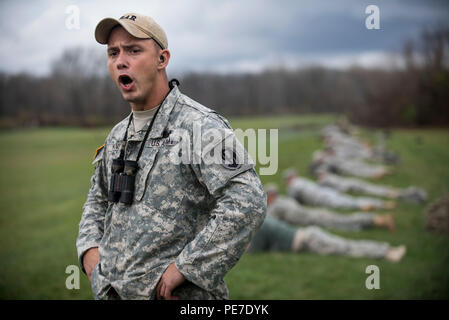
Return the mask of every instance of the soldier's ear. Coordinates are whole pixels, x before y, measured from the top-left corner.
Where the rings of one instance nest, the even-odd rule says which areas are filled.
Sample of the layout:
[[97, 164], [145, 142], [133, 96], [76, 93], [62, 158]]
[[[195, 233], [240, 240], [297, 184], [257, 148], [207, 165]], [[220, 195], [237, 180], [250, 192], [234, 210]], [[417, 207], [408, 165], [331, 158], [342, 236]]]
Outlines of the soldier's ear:
[[168, 64], [170, 57], [170, 53], [168, 49], [163, 49], [165, 50], [161, 50], [159, 54], [159, 59], [158, 68], [160, 69], [164, 69]]

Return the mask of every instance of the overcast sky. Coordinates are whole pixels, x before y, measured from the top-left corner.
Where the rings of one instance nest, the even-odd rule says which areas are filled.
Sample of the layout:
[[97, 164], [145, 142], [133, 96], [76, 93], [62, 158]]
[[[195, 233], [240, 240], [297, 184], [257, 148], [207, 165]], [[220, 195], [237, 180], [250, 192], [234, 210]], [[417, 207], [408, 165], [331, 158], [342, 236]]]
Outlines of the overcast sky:
[[[417, 36], [423, 27], [432, 27], [438, 23], [449, 24], [449, 1], [427, 0], [282, 0], [207, 0], [97, 1], [65, 0], [9, 1], [1, 0], [0, 5], [1, 71], [14, 73], [24, 71], [40, 75], [48, 73], [52, 62], [64, 49], [80, 46], [105, 50], [105, 47], [95, 42], [93, 34], [96, 24], [104, 17], [119, 17], [126, 12], [136, 12], [152, 16], [166, 31], [172, 56], [169, 67], [171, 72], [200, 71], [236, 72], [243, 71], [257, 71], [274, 66], [292, 67], [315, 63], [341, 68], [357, 63], [366, 66], [385, 65], [385, 58], [388, 53], [400, 49], [404, 40]], [[380, 30], [368, 30], [365, 26], [367, 5], [377, 5], [380, 10]], [[79, 9], [79, 28], [68, 29], [66, 23], [70, 16], [67, 12], [70, 5]]]

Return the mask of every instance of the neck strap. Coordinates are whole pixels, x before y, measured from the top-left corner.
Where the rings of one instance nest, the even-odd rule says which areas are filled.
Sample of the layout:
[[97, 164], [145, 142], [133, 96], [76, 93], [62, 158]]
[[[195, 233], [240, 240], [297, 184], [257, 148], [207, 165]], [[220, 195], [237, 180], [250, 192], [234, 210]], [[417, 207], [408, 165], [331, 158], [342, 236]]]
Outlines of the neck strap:
[[[138, 162], [143, 151], [145, 143], [152, 129], [155, 120], [160, 110], [164, 107], [164, 103], [166, 99], [173, 89], [174, 87], [179, 85], [179, 81], [177, 79], [173, 79], [169, 81], [169, 86], [170, 90], [164, 98], [162, 102], [156, 111], [152, 119], [151, 120], [150, 124], [146, 131], [143, 141], [141, 143], [137, 157], [135, 161]], [[124, 138], [123, 143], [122, 149], [120, 154], [120, 158], [124, 159], [124, 153], [125, 149], [124, 147], [127, 141], [127, 137], [129, 128], [133, 117], [133, 114], [131, 113], [128, 123]]]

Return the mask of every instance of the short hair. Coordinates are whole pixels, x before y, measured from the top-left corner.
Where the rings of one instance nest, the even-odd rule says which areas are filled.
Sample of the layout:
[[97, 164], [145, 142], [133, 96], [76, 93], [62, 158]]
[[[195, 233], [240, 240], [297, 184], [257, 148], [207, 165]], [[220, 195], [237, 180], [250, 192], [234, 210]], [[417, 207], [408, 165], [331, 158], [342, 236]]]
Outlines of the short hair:
[[272, 193], [277, 194], [278, 192], [278, 188], [276, 184], [274, 183], [269, 183], [264, 186], [264, 190], [268, 195], [268, 193]]

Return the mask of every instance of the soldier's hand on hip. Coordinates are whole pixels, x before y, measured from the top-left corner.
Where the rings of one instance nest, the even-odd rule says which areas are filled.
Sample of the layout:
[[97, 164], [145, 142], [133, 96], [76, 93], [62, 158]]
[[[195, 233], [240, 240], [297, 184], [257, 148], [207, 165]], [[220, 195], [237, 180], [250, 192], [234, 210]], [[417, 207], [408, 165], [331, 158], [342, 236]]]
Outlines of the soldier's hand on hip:
[[99, 262], [99, 254], [98, 249], [99, 248], [95, 247], [90, 249], [84, 254], [83, 259], [83, 265], [89, 280], [90, 282], [91, 280], [91, 276], [92, 272], [95, 267]]
[[168, 267], [163, 274], [156, 287], [156, 295], [157, 299], [173, 300], [177, 300], [179, 298], [171, 295], [172, 291], [181, 284], [185, 281], [185, 277], [179, 272], [174, 263], [172, 263]]

